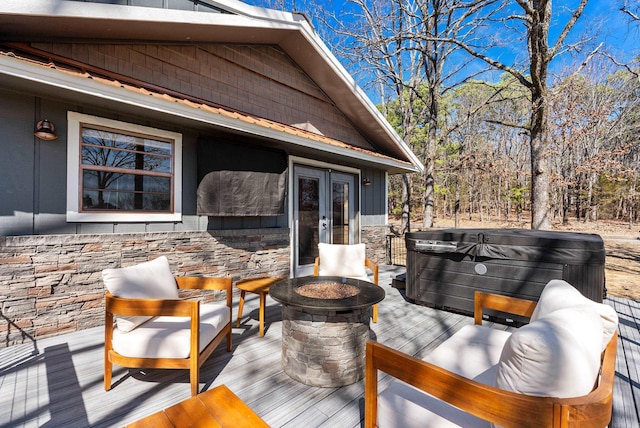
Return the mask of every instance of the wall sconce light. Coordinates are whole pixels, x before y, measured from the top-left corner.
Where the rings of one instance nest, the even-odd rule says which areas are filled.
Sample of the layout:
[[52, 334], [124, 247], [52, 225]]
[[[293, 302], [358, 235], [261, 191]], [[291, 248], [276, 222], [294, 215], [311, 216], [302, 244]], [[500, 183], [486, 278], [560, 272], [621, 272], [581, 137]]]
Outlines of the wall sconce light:
[[36, 129], [34, 135], [40, 139], [49, 141], [54, 140], [58, 138], [55, 132], [55, 128], [53, 124], [46, 119], [37, 122]]
[[372, 184], [371, 180], [365, 177], [365, 178], [362, 179], [362, 185], [365, 186], [370, 186]]

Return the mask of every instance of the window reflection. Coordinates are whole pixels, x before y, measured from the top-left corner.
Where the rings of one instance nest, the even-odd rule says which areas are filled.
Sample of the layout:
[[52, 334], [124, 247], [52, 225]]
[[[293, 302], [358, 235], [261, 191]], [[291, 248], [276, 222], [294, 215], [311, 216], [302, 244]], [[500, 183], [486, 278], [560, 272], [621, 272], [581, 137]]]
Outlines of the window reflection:
[[173, 153], [173, 142], [163, 141], [143, 136], [129, 135], [110, 130], [82, 127], [81, 180], [83, 200], [82, 205], [84, 211], [131, 211], [172, 212]]

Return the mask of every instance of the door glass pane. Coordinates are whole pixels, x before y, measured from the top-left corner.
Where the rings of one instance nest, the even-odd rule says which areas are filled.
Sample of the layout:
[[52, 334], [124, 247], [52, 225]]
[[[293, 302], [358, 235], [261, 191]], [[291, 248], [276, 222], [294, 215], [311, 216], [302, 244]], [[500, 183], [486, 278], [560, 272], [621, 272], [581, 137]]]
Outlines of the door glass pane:
[[318, 254], [318, 245], [319, 239], [318, 234], [319, 216], [320, 186], [319, 179], [310, 177], [298, 177], [298, 241], [299, 245], [298, 252], [298, 265], [313, 264]]
[[349, 244], [349, 188], [348, 183], [334, 181], [332, 184], [332, 223], [333, 227], [332, 234], [333, 237], [332, 242], [335, 244]]

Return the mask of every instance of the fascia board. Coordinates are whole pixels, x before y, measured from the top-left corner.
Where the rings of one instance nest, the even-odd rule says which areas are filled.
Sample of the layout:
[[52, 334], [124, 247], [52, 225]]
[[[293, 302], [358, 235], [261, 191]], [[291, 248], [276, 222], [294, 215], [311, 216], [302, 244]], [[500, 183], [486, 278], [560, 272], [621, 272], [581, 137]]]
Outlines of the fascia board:
[[424, 172], [424, 167], [420, 160], [406, 144], [384, 117], [370, 99], [355, 81], [351, 75], [342, 65], [310, 26], [301, 24], [302, 33], [310, 45], [325, 59], [326, 63], [330, 65], [335, 75], [340, 78], [356, 97], [361, 104], [376, 122], [399, 147], [417, 168], [418, 172]]
[[190, 105], [185, 105], [121, 87], [102, 84], [91, 79], [46, 68], [17, 59], [9, 57], [0, 56], [0, 73], [14, 77], [72, 92], [79, 93], [140, 108], [196, 121], [235, 131], [271, 139], [336, 155], [407, 172], [418, 172], [415, 168], [402, 162], [387, 158], [381, 158], [371, 154], [357, 152], [346, 148], [333, 146], [247, 122], [242, 120], [211, 113]]

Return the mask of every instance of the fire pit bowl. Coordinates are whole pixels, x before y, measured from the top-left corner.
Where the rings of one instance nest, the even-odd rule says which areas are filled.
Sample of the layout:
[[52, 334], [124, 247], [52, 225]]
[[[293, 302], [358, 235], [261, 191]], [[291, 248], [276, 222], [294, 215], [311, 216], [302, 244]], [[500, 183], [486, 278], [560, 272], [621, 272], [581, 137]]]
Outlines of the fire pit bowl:
[[282, 280], [271, 286], [269, 293], [272, 298], [282, 304], [282, 362], [284, 370], [290, 377], [307, 385], [325, 387], [334, 387], [352, 384], [363, 378], [366, 341], [369, 337], [369, 322], [373, 305], [384, 299], [385, 293], [382, 288], [370, 282], [348, 278], [336, 277], [309, 276]]

